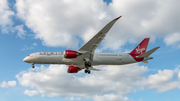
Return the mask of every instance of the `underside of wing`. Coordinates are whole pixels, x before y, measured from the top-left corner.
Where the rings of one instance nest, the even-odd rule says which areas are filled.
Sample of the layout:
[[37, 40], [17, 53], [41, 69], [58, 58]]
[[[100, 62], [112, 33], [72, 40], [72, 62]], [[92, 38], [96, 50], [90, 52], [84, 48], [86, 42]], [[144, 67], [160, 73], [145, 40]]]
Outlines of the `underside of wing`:
[[[89, 67], [89, 70], [98, 71], [105, 71], [107, 70], [93, 68], [93, 66]], [[76, 65], [81, 69], [79, 70], [85, 69], [84, 65]]]

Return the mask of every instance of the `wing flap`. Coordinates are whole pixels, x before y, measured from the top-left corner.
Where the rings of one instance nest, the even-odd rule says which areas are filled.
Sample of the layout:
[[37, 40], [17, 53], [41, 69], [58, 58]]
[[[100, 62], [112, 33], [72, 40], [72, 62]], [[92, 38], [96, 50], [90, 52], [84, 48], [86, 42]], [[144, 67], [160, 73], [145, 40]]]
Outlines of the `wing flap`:
[[92, 67], [88, 69], [91, 69], [89, 70], [100, 71], [105, 71], [107, 70], [97, 69]]

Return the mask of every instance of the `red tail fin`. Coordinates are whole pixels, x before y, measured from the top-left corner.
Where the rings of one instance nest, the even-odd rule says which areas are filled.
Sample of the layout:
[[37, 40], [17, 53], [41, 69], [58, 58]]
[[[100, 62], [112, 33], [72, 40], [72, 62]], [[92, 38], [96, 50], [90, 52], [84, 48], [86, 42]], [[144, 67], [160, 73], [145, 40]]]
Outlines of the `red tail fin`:
[[147, 46], [150, 38], [145, 38], [134, 50], [129, 54], [132, 54], [138, 56], [146, 52]]

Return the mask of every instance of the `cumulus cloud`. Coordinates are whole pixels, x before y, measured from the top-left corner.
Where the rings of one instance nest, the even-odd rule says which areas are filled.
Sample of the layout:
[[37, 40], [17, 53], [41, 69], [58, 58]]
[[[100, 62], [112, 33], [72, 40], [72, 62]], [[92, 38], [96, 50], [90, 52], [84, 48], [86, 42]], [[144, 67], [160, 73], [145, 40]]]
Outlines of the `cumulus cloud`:
[[148, 71], [149, 71], [147, 67], [141, 66], [137, 64], [129, 64], [131, 65], [117, 66], [101, 66], [98, 68], [105, 69], [107, 70], [105, 71], [98, 72], [92, 71], [93, 72], [89, 75], [82, 75], [83, 71], [77, 74], [68, 74], [67, 71], [67, 66], [63, 65], [51, 65], [48, 67], [43, 67], [45, 66], [38, 67], [37, 66], [35, 70], [29, 68], [29, 71], [25, 71], [20, 73], [15, 76], [18, 80], [20, 85], [32, 88], [24, 91], [24, 95], [25, 94], [29, 96], [48, 96], [52, 97], [57, 96], [65, 97], [67, 99], [71, 99], [78, 100], [74, 98], [74, 97], [98, 100], [114, 100], [131, 101], [131, 99], [127, 98], [126, 95], [130, 93], [145, 89], [146, 88], [151, 89], [155, 89], [159, 92], [163, 92], [171, 90], [179, 87], [180, 82], [179, 80], [175, 80], [173, 78], [174, 74], [178, 74], [178, 79], [179, 79], [179, 70], [177, 69], [173, 71], [174, 70], [162, 70], [164, 71], [159, 70], [157, 74], [150, 75], [146, 77], [146, 76], [143, 75]]
[[30, 90], [25, 90], [24, 93], [26, 95], [31, 96], [31, 97], [35, 95], [39, 95], [40, 93], [36, 90], [28, 91]]
[[23, 31], [23, 26], [25, 25], [17, 25], [19, 26], [15, 26], [14, 29], [18, 31], [17, 35], [21, 38], [24, 39], [24, 38], [26, 34], [25, 35], [26, 31], [24, 29]]
[[148, 78], [149, 83], [152, 84], [159, 84], [167, 82], [171, 80], [172, 80], [173, 76], [173, 71], [171, 70], [166, 70], [162, 71], [160, 70], [159, 69], [158, 74], [152, 75], [151, 74]]
[[94, 97], [94, 101], [133, 101], [133, 100], [126, 97], [120, 95], [110, 94], [106, 94], [102, 96], [96, 96]]
[[164, 71], [159, 70], [158, 73], [159, 74], [150, 75], [148, 78], [144, 83], [147, 88], [152, 89], [156, 89], [159, 91], [157, 92], [162, 92], [171, 90], [175, 88], [177, 88], [180, 83], [179, 81], [173, 81], [173, 77], [175, 73], [175, 71], [171, 70], [162, 70]]
[[0, 28], [2, 32], [2, 33], [6, 34], [13, 31], [13, 28], [11, 27], [13, 24], [13, 20], [12, 22], [11, 18], [14, 14], [14, 12], [10, 10], [10, 9], [8, 5], [8, 1], [6, 0], [1, 0], [0, 3]]
[[66, 98], [65, 99], [65, 100], [76, 101], [81, 101], [81, 98], [77, 97], [68, 97]]
[[16, 81], [9, 81], [7, 82], [3, 81], [0, 86], [0, 87], [4, 88], [15, 87], [16, 85]]
[[8, 1], [6, 0], [1, 0], [0, 3], [0, 25], [4, 26], [5, 28], [5, 26], [13, 24], [13, 23], [10, 17], [15, 14], [14, 13], [14, 12], [10, 10], [10, 9], [8, 5]]
[[8, 4], [8, 1], [6, 0], [1, 0], [0, 3], [0, 29], [4, 35], [5, 34], [14, 33], [16, 30], [17, 32], [17, 36], [23, 39], [24, 39], [25, 34], [26, 36], [25, 32], [27, 31], [23, 30], [23, 26], [25, 25], [18, 25], [14, 27], [13, 26], [14, 22], [13, 22], [12, 18], [15, 14], [10, 8]]
[[180, 48], [180, 33], [172, 33], [174, 34], [170, 34], [165, 37], [164, 42], [168, 45], [178, 45]]
[[79, 44], [83, 45], [79, 39], [81, 39], [85, 43], [111, 20], [123, 14], [123, 16], [114, 26], [107, 35], [105, 39], [102, 44], [104, 50], [105, 49], [117, 50], [127, 42], [127, 38], [131, 40], [131, 42], [136, 42], [145, 37], [151, 37], [152, 41], [157, 37], [166, 37], [166, 40], [170, 40], [167, 36], [172, 33], [179, 33], [180, 21], [179, 23], [180, 14], [178, 9], [180, 2], [177, 0], [170, 1], [168, 0], [163, 1], [161, 0], [153, 0], [149, 1], [137, 0], [133, 1], [129, 0], [119, 1], [121, 0], [114, 0], [108, 5], [102, 0], [87, 0], [89, 1], [80, 0], [76, 1], [72, 0], [66, 1], [50, 0], [52, 1], [46, 0], [42, 0], [44, 1], [38, 0], [34, 1], [28, 0], [17, 0], [16, 5], [17, 12], [17, 16], [25, 22], [26, 26], [34, 32], [37, 39], [41, 39], [44, 45], [49, 46], [62, 46], [70, 48], [77, 48]]
[[[112, 66], [102, 67], [108, 71], [96, 72], [94, 72], [90, 75], [86, 75], [82, 77], [81, 76], [79, 77], [83, 71], [81, 73], [73, 75], [74, 74], [68, 74], [67, 71], [67, 66], [61, 65], [51, 65], [47, 68], [43, 67], [45, 66], [38, 67], [37, 66], [35, 70], [31, 70], [17, 74], [16, 77], [18, 80], [20, 85], [29, 87], [35, 90], [27, 90], [23, 93], [30, 96], [40, 95], [41, 96], [60, 96], [64, 97], [75, 96], [79, 97], [90, 98], [94, 97], [95, 94], [97, 100], [98, 99], [100, 98], [97, 96], [106, 96], [103, 94], [107, 94], [115, 92], [115, 95], [111, 95], [113, 96], [118, 95], [122, 95], [121, 99], [122, 97], [124, 100], [126, 94], [132, 92], [132, 87], [134, 86], [138, 86], [139, 84], [140, 83], [136, 81], [143, 79], [142, 78], [143, 73], [147, 71], [147, 67], [141, 66], [136, 65], [138, 64], [131, 64], [133, 65], [121, 66], [122, 67], [116, 66]], [[113, 99], [119, 99], [119, 97], [115, 98]], [[127, 73], [125, 72], [130, 71]], [[110, 95], [105, 95], [108, 96]]]
[[103, 8], [99, 7], [99, 6], [103, 5], [107, 5], [103, 2], [95, 0], [87, 1], [80, 0], [78, 1], [69, 0], [71, 1], [60, 1], [56, 0], [50, 1], [46, 0], [42, 1], [36, 0], [37, 1], [25, 0], [17, 0], [16, 6], [17, 10], [17, 13], [18, 17], [24, 20], [26, 24], [26, 26], [33, 30], [36, 33], [35, 37], [42, 40], [44, 45], [51, 46], [62, 46], [73, 47], [77, 47], [79, 42], [78, 39], [79, 35], [81, 35], [85, 33], [89, 26], [89, 25], [94, 26], [95, 26], [93, 22], [92, 23], [92, 19], [96, 19], [98, 20], [103, 18], [102, 14]]

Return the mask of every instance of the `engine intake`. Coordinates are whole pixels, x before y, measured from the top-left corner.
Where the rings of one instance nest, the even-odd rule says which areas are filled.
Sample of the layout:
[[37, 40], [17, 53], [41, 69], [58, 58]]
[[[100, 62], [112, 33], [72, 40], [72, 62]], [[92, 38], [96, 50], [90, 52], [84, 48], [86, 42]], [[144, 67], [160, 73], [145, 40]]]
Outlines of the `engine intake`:
[[78, 73], [79, 69], [80, 71], [79, 67], [75, 66], [69, 66], [67, 70], [68, 73]]
[[64, 58], [75, 58], [80, 55], [82, 55], [76, 51], [70, 50], [65, 50], [64, 53]]

